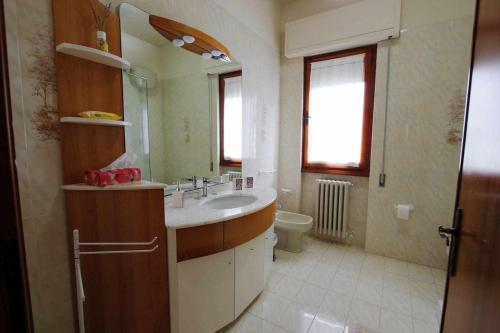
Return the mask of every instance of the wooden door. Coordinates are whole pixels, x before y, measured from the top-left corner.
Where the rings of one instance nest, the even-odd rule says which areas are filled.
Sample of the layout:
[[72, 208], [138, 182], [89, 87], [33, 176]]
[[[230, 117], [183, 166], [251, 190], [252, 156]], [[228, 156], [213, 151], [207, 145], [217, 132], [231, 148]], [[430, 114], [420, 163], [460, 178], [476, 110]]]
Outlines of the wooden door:
[[[449, 276], [448, 280], [442, 326], [444, 332], [449, 333], [500, 332], [500, 0], [479, 0], [477, 9], [471, 74], [465, 137], [457, 202], [457, 208], [462, 209], [462, 229], [458, 233], [459, 237], [456, 260], [456, 271], [454, 276]], [[453, 268], [453, 256], [450, 254], [450, 268]]]
[[[70, 250], [73, 255], [73, 230], [78, 229], [81, 243], [96, 242], [115, 243], [148, 242], [157, 237], [154, 243], [149, 246], [122, 246], [118, 245], [106, 246], [89, 245], [81, 246], [81, 274], [85, 300], [83, 304], [84, 330], [88, 333], [101, 332], [138, 333], [169, 332], [168, 288], [166, 234], [164, 215], [163, 188], [156, 190], [124, 190], [66, 191], [67, 218], [70, 237]], [[154, 245], [158, 247], [151, 253], [84, 254], [84, 252], [104, 251], [137, 250], [151, 249]], [[74, 283], [75, 289], [75, 303], [78, 304], [78, 283]], [[73, 281], [77, 281], [75, 277], [76, 271], [73, 271]]]

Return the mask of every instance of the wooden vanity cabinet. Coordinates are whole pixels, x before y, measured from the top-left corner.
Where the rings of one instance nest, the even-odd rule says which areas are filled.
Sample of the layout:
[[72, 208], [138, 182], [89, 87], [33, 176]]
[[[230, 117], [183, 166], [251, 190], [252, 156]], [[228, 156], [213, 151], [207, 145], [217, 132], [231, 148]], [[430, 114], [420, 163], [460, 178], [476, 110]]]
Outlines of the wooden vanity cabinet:
[[[177, 266], [178, 296], [178, 333], [213, 333], [220, 329], [237, 318], [264, 289], [266, 278], [264, 269], [265, 265], [265, 234], [261, 234], [253, 240], [229, 250], [206, 256], [180, 262]], [[267, 253], [272, 257], [273, 253]]]
[[[118, 332], [122, 333], [153, 332], [169, 332], [169, 320], [166, 233], [164, 222], [163, 188], [153, 190], [65, 190], [66, 200], [68, 229], [70, 249], [73, 247], [73, 230], [79, 230], [79, 241], [83, 243], [90, 242], [117, 243], [148, 242], [157, 237], [154, 243], [146, 246], [116, 245], [112, 246], [84, 245], [80, 247], [81, 273], [85, 298], [83, 309], [85, 332]], [[116, 251], [154, 248], [158, 246], [152, 253], [131, 253], [83, 254], [84, 252], [101, 251]], [[75, 298], [77, 304], [77, 289], [75, 264], [72, 257], [72, 269]], [[75, 307], [75, 314], [79, 313]]]
[[274, 203], [257, 212], [230, 220], [206, 225], [176, 229], [168, 229], [169, 251], [169, 272], [172, 333], [213, 333], [235, 320], [263, 290], [271, 269], [273, 254], [273, 227], [275, 207]]

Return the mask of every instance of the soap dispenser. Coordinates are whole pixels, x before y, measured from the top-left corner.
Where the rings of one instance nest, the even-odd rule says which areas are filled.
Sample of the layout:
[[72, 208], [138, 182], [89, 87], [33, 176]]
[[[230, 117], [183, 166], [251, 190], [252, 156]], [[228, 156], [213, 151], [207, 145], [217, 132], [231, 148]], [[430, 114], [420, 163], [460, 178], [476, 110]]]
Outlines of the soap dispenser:
[[180, 185], [180, 181], [178, 181], [177, 184], [177, 188], [175, 192], [174, 191], [172, 195], [173, 199], [173, 207], [176, 208], [183, 208], [184, 198], [184, 191], [181, 190]]

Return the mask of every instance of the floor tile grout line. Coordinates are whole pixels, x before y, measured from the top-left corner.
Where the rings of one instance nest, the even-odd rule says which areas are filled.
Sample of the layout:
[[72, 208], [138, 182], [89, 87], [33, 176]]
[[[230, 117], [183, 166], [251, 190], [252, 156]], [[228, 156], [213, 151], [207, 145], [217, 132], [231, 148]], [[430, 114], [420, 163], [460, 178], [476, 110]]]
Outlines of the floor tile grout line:
[[[373, 268], [379, 267], [375, 264], [368, 265], [368, 255], [361, 250], [350, 252], [345, 250], [341, 251], [335, 251], [335, 255], [328, 255], [328, 250], [338, 245], [330, 245], [323, 250], [319, 251], [317, 255], [320, 259], [314, 261], [312, 266], [299, 257], [294, 257], [290, 256], [286, 257], [288, 266], [299, 263], [315, 267], [323, 266], [324, 267], [342, 266], [345, 270], [337, 268], [333, 269], [333, 273], [327, 278], [328, 283], [320, 285], [316, 283], [310, 283], [309, 280], [312, 274], [312, 270], [299, 280], [303, 282], [298, 292], [299, 294], [303, 290], [305, 282], [325, 290], [325, 292], [338, 292], [331, 288], [337, 276], [342, 272], [356, 275], [356, 282], [354, 286], [354, 294], [358, 288], [360, 283], [365, 280], [363, 270], [370, 272], [369, 266]], [[427, 278], [414, 278], [410, 271], [409, 263], [396, 259], [379, 256], [375, 256], [378, 258], [383, 258], [383, 269], [373, 269], [380, 272], [377, 276], [376, 283], [381, 283], [382, 287], [382, 295], [378, 307], [379, 311], [379, 325], [381, 325], [382, 317], [382, 310], [387, 309], [400, 315], [409, 316], [401, 312], [392, 310], [383, 306], [383, 301], [384, 295], [389, 289], [387, 279], [388, 274], [402, 277], [406, 283], [406, 287], [400, 289], [394, 289], [395, 292], [400, 292], [410, 297], [410, 303], [412, 326], [412, 330], [415, 319], [421, 320], [413, 316], [414, 312], [414, 308], [413, 304], [414, 292], [410, 283], [427, 283], [431, 288], [431, 296], [439, 298], [440, 288], [437, 282], [437, 277], [439, 273], [435, 273], [431, 270], [432, 281]], [[403, 270], [391, 269], [387, 269], [388, 265], [391, 261], [402, 263]], [[323, 298], [308, 329], [309, 331], [313, 322], [317, 319], [321, 305], [325, 302]], [[355, 298], [353, 295], [348, 296], [351, 301]], [[289, 301], [295, 301], [296, 296]], [[291, 277], [296, 278], [289, 274], [284, 274]], [[357, 256], [361, 253], [361, 257]], [[279, 280], [274, 283], [279, 283]], [[348, 316], [350, 316], [350, 310]]]

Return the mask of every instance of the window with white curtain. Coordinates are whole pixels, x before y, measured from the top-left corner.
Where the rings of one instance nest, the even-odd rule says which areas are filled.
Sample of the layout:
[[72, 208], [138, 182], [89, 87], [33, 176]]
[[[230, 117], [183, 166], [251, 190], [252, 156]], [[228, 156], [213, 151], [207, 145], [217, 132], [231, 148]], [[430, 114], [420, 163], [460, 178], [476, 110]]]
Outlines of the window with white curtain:
[[241, 166], [242, 150], [242, 75], [241, 71], [236, 71], [219, 75], [219, 106], [220, 118], [220, 166]]
[[370, 46], [305, 58], [303, 149], [303, 158], [302, 169], [306, 172], [333, 173], [365, 176], [369, 175], [369, 164], [375, 72], [376, 46]]

